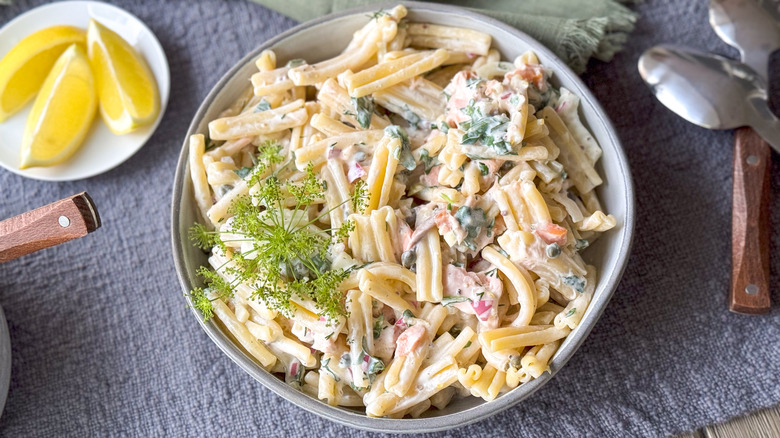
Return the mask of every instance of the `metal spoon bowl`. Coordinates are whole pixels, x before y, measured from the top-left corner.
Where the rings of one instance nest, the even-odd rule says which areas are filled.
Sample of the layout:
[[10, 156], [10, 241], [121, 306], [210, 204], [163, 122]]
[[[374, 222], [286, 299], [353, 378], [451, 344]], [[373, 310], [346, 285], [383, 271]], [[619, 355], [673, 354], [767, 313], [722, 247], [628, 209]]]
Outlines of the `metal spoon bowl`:
[[641, 76], [658, 99], [667, 107], [690, 122], [709, 129], [731, 129], [749, 125], [780, 154], [780, 122], [768, 107], [766, 85], [753, 70], [741, 63], [720, 57], [672, 46], [656, 46], [645, 51], [638, 61], [638, 68]]
[[767, 4], [770, 0], [765, 0], [764, 5], [754, 0], [710, 0], [709, 19], [711, 25], [720, 38], [728, 44], [739, 49], [743, 62], [751, 66], [764, 79], [767, 75], [767, 65], [769, 54], [780, 48], [780, 11], [777, 6], [773, 7]]

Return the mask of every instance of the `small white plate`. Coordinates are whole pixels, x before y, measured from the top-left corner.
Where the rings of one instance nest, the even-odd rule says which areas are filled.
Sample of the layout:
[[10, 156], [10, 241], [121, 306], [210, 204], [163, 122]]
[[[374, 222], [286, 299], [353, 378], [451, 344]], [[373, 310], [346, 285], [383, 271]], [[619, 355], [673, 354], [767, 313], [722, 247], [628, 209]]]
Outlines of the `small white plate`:
[[6, 24], [0, 31], [0, 59], [11, 50], [20, 40], [34, 32], [55, 25], [72, 25], [86, 29], [92, 17], [120, 35], [145, 58], [156, 79], [160, 95], [160, 114], [154, 123], [125, 135], [115, 135], [109, 129], [98, 114], [81, 148], [67, 161], [56, 166], [19, 169], [20, 149], [24, 129], [31, 104], [0, 125], [0, 166], [25, 177], [51, 181], [65, 181], [83, 179], [105, 172], [121, 164], [141, 148], [152, 135], [164, 115], [170, 92], [170, 80], [168, 63], [161, 45], [149, 28], [135, 16], [115, 6], [95, 1], [65, 1], [42, 6], [25, 13]]

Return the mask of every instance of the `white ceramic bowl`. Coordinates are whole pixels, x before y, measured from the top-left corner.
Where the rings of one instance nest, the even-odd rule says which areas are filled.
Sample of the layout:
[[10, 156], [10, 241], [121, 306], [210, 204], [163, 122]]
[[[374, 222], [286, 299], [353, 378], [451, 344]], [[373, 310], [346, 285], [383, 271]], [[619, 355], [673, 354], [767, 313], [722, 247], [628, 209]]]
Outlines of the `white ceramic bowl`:
[[[478, 29], [493, 36], [493, 46], [502, 53], [504, 59], [512, 59], [529, 49], [534, 49], [542, 63], [554, 71], [553, 84], [568, 88], [581, 98], [581, 116], [604, 150], [598, 168], [605, 182], [597, 191], [606, 210], [617, 218], [618, 226], [605, 234], [585, 252], [584, 259], [597, 267], [599, 279], [594, 298], [581, 323], [565, 340], [550, 363], [551, 372], [518, 387], [490, 402], [471, 397], [455, 401], [442, 411], [432, 411], [419, 419], [368, 418], [360, 411], [329, 406], [285, 384], [282, 380], [267, 372], [236, 344], [225, 330], [213, 320], [203, 324], [200, 313], [193, 309], [193, 325], [197, 320], [209, 336], [226, 354], [248, 373], [277, 394], [309, 411], [343, 424], [372, 431], [401, 432], [427, 432], [454, 428], [479, 420], [509, 408], [530, 395], [550, 380], [572, 356], [593, 327], [616, 288], [628, 259], [634, 226], [634, 196], [629, 168], [615, 131], [603, 110], [579, 77], [549, 50], [522, 32], [491, 18], [459, 8], [429, 3], [402, 2], [409, 10], [408, 20]], [[172, 241], [175, 262], [183, 290], [187, 292], [200, 284], [194, 271], [207, 261], [204, 253], [188, 241], [188, 229], [197, 219], [187, 161], [187, 138], [192, 134], [207, 132], [207, 123], [215, 118], [249, 86], [249, 78], [256, 69], [253, 61], [264, 49], [272, 48], [281, 64], [290, 59], [303, 58], [311, 63], [335, 56], [346, 46], [353, 32], [365, 24], [372, 9], [362, 8], [328, 16], [298, 26], [262, 44], [229, 70], [210, 92], [197, 113], [185, 138], [175, 177], [172, 207]]]

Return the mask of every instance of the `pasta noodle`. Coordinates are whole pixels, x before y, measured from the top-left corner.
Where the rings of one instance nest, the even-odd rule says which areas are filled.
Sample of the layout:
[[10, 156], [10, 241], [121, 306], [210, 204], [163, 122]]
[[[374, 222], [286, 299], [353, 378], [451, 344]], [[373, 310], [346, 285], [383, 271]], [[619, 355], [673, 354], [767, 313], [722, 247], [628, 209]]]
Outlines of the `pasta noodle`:
[[477, 30], [405, 21], [406, 9], [400, 6], [373, 15], [340, 55], [317, 63], [280, 59], [272, 49], [261, 52], [246, 92], [208, 124], [209, 139], [200, 134], [190, 137], [188, 161], [194, 197], [204, 224], [193, 226], [193, 238], [209, 253], [209, 266], [198, 271], [206, 283], [191, 293], [192, 302], [207, 318], [213, 315], [251, 358], [292, 386], [332, 406], [362, 407], [369, 416], [397, 418], [425, 416], [431, 408], [443, 409], [460, 396], [476, 396], [488, 402], [548, 371], [558, 349], [581, 322], [596, 291], [597, 272], [580, 255], [600, 234], [618, 226], [618, 220], [604, 211], [594, 190], [603, 182], [594, 167], [602, 151], [578, 115], [579, 98], [564, 88], [555, 88], [533, 51], [508, 62], [492, 47], [492, 37]]

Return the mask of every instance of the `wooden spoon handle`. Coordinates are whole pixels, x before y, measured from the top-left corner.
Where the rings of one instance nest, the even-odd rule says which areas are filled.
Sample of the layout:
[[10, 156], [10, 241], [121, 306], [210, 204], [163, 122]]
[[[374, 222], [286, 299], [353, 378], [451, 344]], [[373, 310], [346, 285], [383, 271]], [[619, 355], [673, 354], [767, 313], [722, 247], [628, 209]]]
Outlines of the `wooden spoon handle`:
[[732, 275], [729, 308], [732, 312], [753, 314], [769, 312], [770, 307], [769, 270], [769, 223], [771, 151], [768, 144], [751, 128], [741, 128], [736, 131], [733, 164], [732, 235]]
[[0, 222], [0, 263], [14, 259], [33, 252], [84, 236], [100, 227], [100, 220], [97, 209], [92, 200], [86, 192], [78, 194], [8, 219]]

